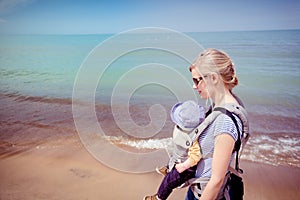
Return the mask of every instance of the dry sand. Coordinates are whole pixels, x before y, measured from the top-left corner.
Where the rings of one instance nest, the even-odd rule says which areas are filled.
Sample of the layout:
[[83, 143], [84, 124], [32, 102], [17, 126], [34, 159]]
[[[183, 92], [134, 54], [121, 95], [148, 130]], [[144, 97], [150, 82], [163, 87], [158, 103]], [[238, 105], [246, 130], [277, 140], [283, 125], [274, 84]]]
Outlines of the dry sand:
[[[10, 150], [2, 148], [0, 154], [0, 200], [13, 199], [23, 199], [21, 200], [34, 199], [85, 200], [104, 199], [102, 200], [121, 199], [141, 199], [147, 194], [154, 194], [163, 176], [154, 173], [138, 174], [133, 174], [116, 171], [105, 166], [95, 159], [87, 152], [83, 146], [79, 145], [75, 147], [66, 145], [55, 148], [36, 148], [23, 151], [12, 151], [13, 147], [9, 147]], [[296, 200], [300, 199], [300, 168], [284, 167], [281, 166], [277, 167], [261, 164], [251, 162], [241, 161], [241, 166], [244, 170], [245, 194], [245, 200], [268, 200], [272, 199], [285, 200]], [[186, 191], [186, 189], [176, 189], [169, 198], [175, 200], [184, 199]]]

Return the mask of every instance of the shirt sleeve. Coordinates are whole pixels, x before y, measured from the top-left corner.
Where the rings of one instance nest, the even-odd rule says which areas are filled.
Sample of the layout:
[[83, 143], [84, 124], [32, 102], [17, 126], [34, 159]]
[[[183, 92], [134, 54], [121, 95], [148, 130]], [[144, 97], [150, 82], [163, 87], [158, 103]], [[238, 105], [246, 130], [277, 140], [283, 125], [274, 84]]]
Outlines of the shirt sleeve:
[[201, 149], [198, 141], [197, 139], [189, 149], [188, 156], [189, 154], [190, 163], [191, 167], [196, 165], [200, 160], [202, 158]]
[[[216, 123], [214, 129], [214, 137], [215, 137], [221, 134], [228, 134], [233, 137], [233, 138], [236, 142], [238, 138], [238, 134], [237, 129], [232, 119], [228, 116], [224, 114], [220, 114], [216, 119]], [[241, 122], [239, 118], [237, 117], [235, 117], [237, 120], [240, 131], [241, 131]]]

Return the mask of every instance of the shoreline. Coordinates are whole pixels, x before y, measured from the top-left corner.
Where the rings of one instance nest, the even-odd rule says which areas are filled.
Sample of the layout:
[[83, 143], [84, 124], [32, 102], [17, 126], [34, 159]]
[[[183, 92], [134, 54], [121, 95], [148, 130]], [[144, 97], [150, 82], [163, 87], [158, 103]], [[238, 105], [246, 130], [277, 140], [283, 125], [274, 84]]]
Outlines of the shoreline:
[[[25, 151], [16, 152], [0, 151], [0, 199], [79, 199], [115, 199], [119, 198], [134, 199], [141, 199], [146, 195], [155, 193], [163, 177], [155, 172], [140, 174], [133, 174], [117, 171], [104, 165], [91, 156], [82, 145], [73, 145], [67, 144], [60, 148], [46, 149], [36, 148]], [[239, 164], [244, 171], [245, 196], [244, 200], [257, 199], [283, 199], [295, 200], [299, 198], [300, 194], [300, 168], [283, 166], [274, 166], [242, 160]], [[187, 188], [182, 189], [177, 189], [170, 195], [169, 199], [177, 200], [184, 199]]]

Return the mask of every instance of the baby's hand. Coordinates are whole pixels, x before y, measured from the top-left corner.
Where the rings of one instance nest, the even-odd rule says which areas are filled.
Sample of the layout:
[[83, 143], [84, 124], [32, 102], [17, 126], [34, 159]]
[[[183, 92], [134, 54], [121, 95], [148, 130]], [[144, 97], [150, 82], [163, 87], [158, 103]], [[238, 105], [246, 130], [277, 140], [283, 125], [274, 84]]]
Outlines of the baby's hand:
[[175, 167], [178, 172], [181, 173], [186, 170], [185, 165], [184, 167], [183, 163], [178, 163], [180, 164], [176, 164]]
[[181, 173], [187, 169], [191, 167], [189, 157], [185, 162], [176, 164], [175, 167], [178, 172]]
[[190, 158], [187, 158], [189, 159], [185, 159], [187, 160], [182, 163], [179, 163], [175, 165], [176, 170], [180, 173], [181, 173], [187, 169], [191, 167], [191, 165]]

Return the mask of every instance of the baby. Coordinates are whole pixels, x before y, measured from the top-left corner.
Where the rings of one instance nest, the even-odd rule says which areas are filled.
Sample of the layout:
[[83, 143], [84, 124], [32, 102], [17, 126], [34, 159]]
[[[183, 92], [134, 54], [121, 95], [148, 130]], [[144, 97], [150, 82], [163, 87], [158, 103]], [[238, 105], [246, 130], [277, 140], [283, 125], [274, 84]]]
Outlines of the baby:
[[192, 132], [205, 118], [205, 111], [204, 107], [198, 105], [196, 102], [190, 100], [182, 103], [175, 104], [171, 110], [171, 118], [175, 125], [172, 138], [174, 146], [173, 153], [169, 161], [169, 165], [155, 170], [159, 173], [165, 175], [163, 180], [160, 185], [157, 194], [150, 196], [144, 197], [144, 200], [165, 200], [171, 194], [172, 190], [180, 186], [190, 179], [194, 177], [197, 168], [197, 164], [201, 158], [201, 152], [199, 144], [197, 140], [193, 142], [188, 134]]

